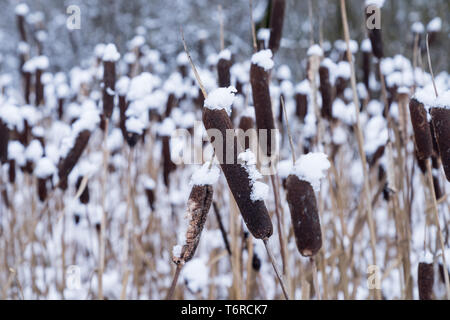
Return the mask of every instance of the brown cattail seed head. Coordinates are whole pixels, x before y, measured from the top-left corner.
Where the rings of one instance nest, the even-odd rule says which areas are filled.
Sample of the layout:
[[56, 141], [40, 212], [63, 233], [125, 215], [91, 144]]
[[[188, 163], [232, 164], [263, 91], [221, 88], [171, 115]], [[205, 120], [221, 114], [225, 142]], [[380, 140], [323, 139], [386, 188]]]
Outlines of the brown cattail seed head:
[[322, 66], [319, 68], [320, 84], [320, 90], [322, 98], [322, 106], [321, 113], [322, 117], [327, 118], [325, 119], [332, 120], [332, 108], [333, 98], [332, 87], [330, 81], [330, 77], [329, 70], [326, 66]]
[[309, 182], [300, 180], [296, 175], [289, 175], [286, 182], [287, 194], [287, 201], [289, 205], [296, 243], [299, 251], [303, 256], [308, 257], [314, 256], [320, 249], [322, 245], [322, 237], [320, 223], [314, 190]]
[[267, 150], [266, 155], [270, 157], [272, 152], [272, 131], [275, 127], [270, 94], [269, 87], [269, 72], [262, 67], [253, 63], [251, 64], [250, 79], [251, 82], [253, 99], [255, 107], [255, 112], [257, 128], [259, 130], [263, 129], [267, 130], [267, 146], [261, 146], [261, 150]]
[[450, 181], [450, 109], [445, 108], [432, 108], [431, 110], [434, 132], [439, 151], [446, 176], [448, 181]]
[[229, 87], [231, 84], [231, 78], [230, 69], [232, 65], [231, 60], [231, 55], [229, 51], [230, 50], [225, 50], [220, 53], [220, 58], [218, 62], [217, 68], [218, 74], [218, 81], [219, 87]]
[[432, 300], [433, 293], [434, 273], [433, 264], [424, 263], [420, 262], [418, 268], [418, 278], [419, 296], [420, 300]]
[[284, 21], [286, 2], [285, 0], [272, 0], [272, 9], [271, 13], [270, 26], [271, 32], [269, 42], [269, 47], [274, 53], [277, 52], [280, 46]]
[[428, 159], [432, 154], [432, 140], [430, 128], [429, 123], [427, 117], [427, 112], [423, 104], [412, 98], [409, 105], [410, 110], [411, 120], [413, 126], [415, 139], [417, 150], [417, 156], [419, 160]]
[[[204, 107], [203, 118], [203, 122], [207, 130], [214, 129], [218, 130], [224, 138], [223, 146], [223, 150], [215, 150], [216, 154], [222, 153], [221, 167], [236, 202], [240, 210], [247, 227], [254, 237], [260, 239], [267, 239], [273, 234], [273, 226], [265, 204], [262, 200], [252, 201], [251, 196], [252, 190], [251, 185], [251, 181], [248, 173], [242, 165], [237, 163], [237, 155], [243, 148], [238, 144], [235, 136], [232, 137], [234, 141], [227, 141], [227, 130], [232, 130], [233, 128], [231, 121], [225, 110], [221, 109], [212, 110]], [[234, 151], [232, 163], [226, 163], [227, 155], [227, 144], [234, 144]]]
[[0, 119], [0, 162], [4, 164], [7, 160], [8, 156], [8, 150], [9, 134], [9, 130], [6, 124]]
[[204, 185], [200, 186], [196, 185], [192, 188], [187, 205], [187, 215], [190, 219], [186, 235], [186, 244], [182, 248], [180, 257], [173, 256], [173, 261], [177, 264], [188, 262], [194, 255], [200, 239], [201, 233], [204, 227], [206, 220], [206, 218], [211, 206], [213, 194], [213, 189], [211, 185]]
[[74, 145], [65, 158], [60, 161], [58, 168], [58, 174], [60, 181], [60, 186], [66, 182], [67, 182], [67, 178], [70, 173], [78, 161], [87, 145], [88, 144], [91, 133], [89, 130], [82, 130], [78, 135], [75, 141]]
[[104, 61], [103, 64], [104, 68], [103, 83], [103, 109], [105, 117], [111, 118], [113, 112], [114, 102], [114, 93], [116, 80], [115, 67], [115, 61]]

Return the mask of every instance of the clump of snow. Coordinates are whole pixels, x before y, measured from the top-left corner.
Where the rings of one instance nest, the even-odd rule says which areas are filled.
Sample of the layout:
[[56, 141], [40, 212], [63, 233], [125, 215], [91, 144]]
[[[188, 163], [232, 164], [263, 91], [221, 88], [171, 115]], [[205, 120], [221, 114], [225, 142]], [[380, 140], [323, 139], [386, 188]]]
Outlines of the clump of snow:
[[309, 56], [315, 56], [322, 57], [324, 54], [322, 49], [319, 45], [315, 44], [316, 45], [313, 45], [308, 49], [307, 54]]
[[24, 3], [19, 3], [15, 8], [15, 14], [19, 16], [25, 16], [29, 13], [29, 9], [28, 5]]
[[182, 53], [179, 53], [176, 60], [177, 60], [177, 65], [182, 66], [187, 66], [189, 64], [189, 60], [188, 55], [184, 52], [180, 52]]
[[27, 160], [32, 162], [37, 163], [38, 161], [42, 156], [44, 151], [42, 146], [40, 142], [37, 140], [32, 140], [28, 146], [25, 151], [25, 156]]
[[101, 58], [103, 56], [105, 49], [106, 45], [102, 43], [100, 43], [96, 45], [94, 49], [94, 54], [97, 58]]
[[19, 142], [14, 140], [15, 141], [10, 141], [8, 144], [8, 158], [14, 160], [19, 166], [23, 166], [25, 163], [25, 149], [23, 145]]
[[289, 80], [291, 77], [291, 71], [288, 65], [282, 65], [278, 68], [277, 73], [277, 78], [279, 78], [281, 80]]
[[220, 175], [220, 171], [218, 167], [214, 165], [213, 164], [210, 168], [210, 162], [206, 162], [206, 163], [202, 165], [202, 167], [196, 170], [195, 171], [191, 178], [190, 183], [192, 185], [202, 186], [207, 185], [212, 185], [216, 184], [218, 180]]
[[142, 179], [142, 183], [144, 187], [144, 189], [149, 190], [154, 190], [156, 186], [156, 184], [154, 180], [148, 176], [143, 176]]
[[107, 45], [106, 45], [103, 52], [102, 60], [104, 61], [115, 62], [119, 60], [120, 58], [120, 53], [118, 52], [116, 47], [115, 44], [111, 43]]
[[345, 144], [348, 141], [346, 132], [341, 126], [337, 127], [333, 130], [333, 135], [332, 139], [334, 144], [337, 145], [341, 145]]
[[207, 98], [205, 99], [204, 104], [205, 107], [212, 110], [223, 109], [229, 114], [231, 113], [231, 108], [233, 103], [235, 99], [235, 95], [237, 91], [236, 87], [231, 86], [227, 88], [220, 88], [216, 89], [209, 93]]
[[432, 85], [428, 85], [422, 89], [417, 90], [413, 98], [419, 102], [424, 104], [427, 109], [432, 108], [439, 108], [450, 109], [450, 89], [440, 94], [436, 99], [436, 95]]
[[130, 83], [130, 78], [126, 76], [123, 76], [119, 78], [119, 79], [116, 83], [116, 90], [120, 96], [126, 96]]
[[366, 0], [365, 3], [365, 5], [366, 7], [371, 6], [375, 6], [379, 8], [382, 8], [384, 4], [385, 0]]
[[420, 262], [423, 262], [428, 264], [432, 264], [434, 260], [433, 254], [428, 250], [424, 251], [426, 252], [423, 252], [421, 257]]
[[270, 29], [266, 28], [261, 28], [260, 30], [259, 28], [257, 35], [257, 39], [264, 42], [266, 48], [267, 47], [270, 39], [270, 35], [271, 33]]
[[365, 135], [365, 142], [364, 149], [367, 155], [373, 155], [377, 151], [379, 147], [386, 145], [388, 138], [388, 131], [387, 124], [385, 119], [382, 115], [378, 115], [369, 120], [367, 124], [364, 129]]
[[222, 59], [229, 61], [231, 60], [231, 51], [229, 49], [225, 49], [221, 51], [218, 56], [219, 60]]
[[436, 17], [430, 21], [427, 26], [427, 31], [430, 32], [440, 32], [442, 29], [442, 20], [440, 17]]
[[353, 125], [356, 121], [356, 111], [354, 106], [353, 103], [348, 104], [348, 105], [344, 103], [345, 102], [340, 99], [339, 98], [334, 101], [333, 105], [332, 110], [333, 117], [339, 119], [343, 122], [348, 125]]
[[205, 262], [202, 258], [195, 258], [188, 262], [184, 267], [182, 271], [182, 276], [186, 284], [190, 291], [195, 293], [199, 292], [203, 289], [205, 289], [208, 283], [209, 273], [208, 268]]
[[132, 79], [129, 85], [129, 90], [127, 94], [127, 99], [131, 101], [143, 98], [147, 95], [151, 94], [152, 91], [155, 84], [156, 79], [148, 72], [144, 72], [137, 76]]
[[176, 126], [174, 122], [171, 118], [167, 118], [159, 125], [158, 130], [158, 134], [161, 136], [171, 136], [176, 129]]
[[364, 39], [361, 44], [361, 50], [364, 52], [372, 52], [372, 45], [370, 39]]
[[172, 250], [172, 252], [173, 256], [179, 258], [181, 256], [182, 250], [182, 246], [180, 245], [175, 245]]
[[346, 61], [340, 61], [336, 66], [336, 71], [335, 69], [336, 74], [336, 78], [350, 79], [351, 75], [351, 68], [350, 64]]
[[419, 34], [420, 34], [424, 33], [425, 29], [424, 25], [420, 22], [415, 22], [411, 27], [411, 29], [414, 33]]
[[126, 120], [125, 125], [127, 132], [134, 133], [141, 136], [145, 128], [145, 124], [140, 119], [133, 117], [131, 117]]
[[45, 56], [41, 55], [33, 59], [34, 61], [35, 68], [39, 70], [46, 70], [49, 66], [49, 60], [47, 56]]
[[50, 177], [56, 172], [56, 168], [54, 164], [49, 158], [45, 157], [44, 157], [38, 160], [34, 173], [37, 177], [41, 179], [44, 179]]
[[262, 174], [257, 170], [256, 165], [256, 157], [254, 153], [249, 149], [246, 150], [238, 155], [238, 160], [242, 162], [241, 164], [246, 170], [249, 175], [250, 183], [252, 190], [250, 198], [253, 202], [260, 201], [264, 201], [267, 196], [269, 191], [269, 187], [265, 184], [259, 181], [262, 177]]
[[57, 90], [57, 94], [58, 98], [63, 99], [68, 97], [70, 93], [70, 89], [68, 85], [66, 83], [62, 83], [58, 85]]
[[250, 106], [245, 108], [242, 114], [242, 117], [246, 117], [250, 118], [255, 119], [255, 108], [252, 106]]
[[298, 84], [295, 89], [297, 93], [305, 95], [309, 95], [311, 91], [310, 84], [308, 80], [304, 80]]
[[309, 153], [301, 156], [296, 162], [294, 169], [294, 174], [296, 174], [300, 180], [304, 181], [309, 182], [315, 191], [320, 191], [320, 180], [326, 177], [326, 172], [330, 167], [331, 165], [326, 154], [322, 153]]
[[254, 64], [262, 68], [266, 71], [270, 70], [274, 67], [274, 63], [272, 59], [273, 55], [272, 51], [269, 49], [265, 49], [267, 50], [262, 50], [254, 54], [253, 55], [251, 59], [252, 64]]
[[291, 159], [287, 160], [279, 161], [277, 167], [277, 171], [278, 175], [281, 179], [285, 179], [290, 175], [293, 170], [293, 161]]

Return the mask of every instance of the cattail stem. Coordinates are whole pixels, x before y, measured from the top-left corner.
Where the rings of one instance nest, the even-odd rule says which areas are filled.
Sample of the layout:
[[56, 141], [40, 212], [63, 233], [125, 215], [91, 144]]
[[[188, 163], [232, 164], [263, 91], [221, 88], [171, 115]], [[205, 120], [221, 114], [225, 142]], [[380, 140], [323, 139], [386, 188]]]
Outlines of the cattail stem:
[[437, 230], [438, 234], [439, 241], [442, 251], [442, 255], [444, 271], [444, 278], [445, 282], [447, 299], [450, 299], [450, 285], [449, 276], [447, 271], [447, 264], [445, 254], [445, 248], [444, 239], [442, 233], [439, 219], [438, 206], [435, 191], [433, 180], [431, 163], [430, 158], [426, 160], [427, 171], [427, 175], [429, 186], [431, 192], [431, 196], [433, 208], [433, 212]]
[[295, 151], [292, 136], [289, 124], [285, 106], [284, 98], [282, 96], [281, 98], [281, 103], [285, 119], [289, 141], [292, 155], [293, 165], [295, 165], [296, 161]]
[[[361, 130], [360, 115], [360, 110], [357, 90], [356, 87], [356, 79], [353, 58], [350, 48], [350, 39], [348, 22], [346, 8], [345, 0], [340, 0], [341, 8], [341, 13], [343, 22], [345, 39], [347, 46], [347, 56], [351, 69], [351, 84], [353, 92], [353, 98], [356, 111], [356, 132], [358, 144], [358, 148], [363, 169], [364, 181], [364, 192], [366, 200], [367, 217], [370, 233], [373, 265], [377, 265], [376, 252], [376, 236], [372, 212], [372, 200], [371, 198], [369, 180], [366, 155], [364, 149], [364, 138]], [[378, 300], [380, 298], [380, 294], [379, 290], [375, 290], [375, 296]]]
[[180, 274], [182, 269], [183, 264], [177, 264], [177, 265], [173, 279], [171, 285], [167, 294], [165, 300], [172, 300], [173, 298], [178, 280]]
[[277, 226], [281, 253], [283, 269], [283, 274], [287, 274], [286, 273], [288, 269], [286, 258], [286, 251], [285, 240], [284, 242], [285, 236], [284, 229], [282, 223], [282, 217], [279, 210], [280, 206], [279, 199], [280, 198], [279, 194], [279, 190], [275, 180], [278, 177], [275, 175], [271, 175], [270, 178], [271, 180], [275, 203], [275, 213], [277, 217]]
[[431, 74], [433, 86], [435, 91], [436, 98], [439, 96], [438, 93], [435, 81], [432, 65], [430, 53], [429, 44], [429, 35], [427, 32], [426, 41], [427, 54], [429, 69]]
[[287, 288], [282, 277], [277, 265], [274, 257], [269, 247], [268, 241], [269, 240], [265, 239], [263, 241], [264, 244], [270, 260], [272, 264], [274, 270], [278, 279], [283, 292], [283, 294], [286, 300], [290, 300], [288, 293], [286, 288]]
[[220, 45], [221, 51], [224, 50], [225, 47], [224, 42], [224, 23], [222, 5], [220, 5], [218, 6], [219, 16], [220, 34]]
[[250, 18], [252, 37], [252, 43], [254, 51], [255, 52], [257, 52], [257, 45], [256, 32], [253, 17], [253, 9], [252, 0], [249, 0], [250, 12]]
[[318, 300], [322, 300], [322, 296], [321, 295], [319, 286], [318, 282], [317, 267], [315, 260], [312, 256], [310, 259], [310, 261], [312, 270], [313, 280], [314, 289], [316, 293], [317, 297]]
[[232, 254], [227, 236], [222, 220], [219, 209], [216, 202], [213, 202], [213, 206], [214, 212], [216, 216], [218, 222], [222, 237], [223, 238], [225, 247], [229, 255], [231, 256]]

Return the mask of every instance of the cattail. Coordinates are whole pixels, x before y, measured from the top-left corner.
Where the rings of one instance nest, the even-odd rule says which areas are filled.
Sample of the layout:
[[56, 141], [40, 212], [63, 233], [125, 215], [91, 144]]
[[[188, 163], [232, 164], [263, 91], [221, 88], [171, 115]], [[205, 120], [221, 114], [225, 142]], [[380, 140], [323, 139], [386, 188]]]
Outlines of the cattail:
[[126, 113], [128, 106], [128, 102], [126, 97], [130, 84], [130, 78], [126, 77], [127, 76], [123, 76], [117, 81], [116, 86], [118, 96], [119, 114], [120, 118], [119, 123], [119, 127], [121, 130], [123, 136], [126, 140], [127, 135], [126, 132], [125, 122], [126, 124]]
[[286, 2], [285, 0], [272, 0], [272, 7], [270, 23], [270, 28], [271, 30], [269, 42], [269, 48], [273, 53], [277, 52], [280, 46], [284, 21]]
[[34, 57], [35, 71], [35, 105], [38, 106], [44, 103], [44, 86], [41, 79], [42, 75], [42, 74], [49, 66], [49, 61], [47, 57], [45, 56], [39, 56], [35, 58]]
[[232, 63], [231, 62], [231, 52], [228, 49], [222, 50], [219, 55], [219, 60], [217, 65], [218, 77], [218, 81], [219, 87], [229, 87], [231, 84], [231, 76], [230, 71]]
[[271, 50], [263, 50], [253, 55], [250, 73], [250, 80], [252, 88], [253, 100], [255, 107], [256, 124], [258, 131], [262, 129], [267, 130], [267, 144], [264, 146], [260, 145], [265, 155], [270, 157], [272, 154], [272, 132], [275, 128], [274, 118], [273, 116], [269, 86], [269, 71], [273, 68], [274, 64], [272, 58], [272, 54]]
[[370, 91], [370, 76], [371, 70], [372, 50], [372, 46], [370, 40], [371, 39], [366, 39], [362, 41], [361, 46], [362, 53], [363, 57], [362, 62], [363, 78], [363, 82], [366, 87], [367, 91]]
[[62, 83], [57, 86], [58, 107], [58, 119], [61, 120], [62, 120], [64, 113], [64, 104], [67, 99], [69, 96], [70, 89], [68, 85], [66, 83]]
[[210, 167], [210, 163], [206, 163], [192, 176], [191, 183], [193, 185], [187, 204], [187, 211], [186, 215], [189, 220], [189, 223], [185, 235], [185, 242], [181, 247], [175, 248], [174, 252], [173, 261], [177, 264], [183, 264], [191, 260], [194, 255], [200, 239], [201, 234], [205, 224], [207, 215], [211, 207], [213, 194], [213, 185], [217, 182], [220, 173], [217, 167]]
[[73, 146], [67, 154], [65, 158], [61, 159], [61, 160], [58, 166], [58, 173], [60, 181], [65, 181], [72, 170], [78, 161], [87, 145], [88, 144], [91, 133], [89, 130], [82, 130], [77, 136], [75, 142]]
[[37, 178], [37, 184], [39, 200], [42, 202], [47, 198], [47, 184], [53, 175], [56, 171], [56, 168], [52, 161], [49, 158], [43, 157], [37, 163], [35, 170], [35, 174]]
[[296, 99], [296, 114], [300, 121], [300, 122], [304, 122], [306, 116], [308, 111], [308, 97], [311, 91], [309, 81], [305, 80], [303, 81], [297, 85], [296, 90], [295, 101]]
[[434, 272], [433, 263], [429, 263], [421, 262], [418, 266], [418, 278], [419, 296], [420, 300], [433, 300], [433, 290], [434, 276]]
[[26, 42], [27, 38], [25, 26], [25, 17], [29, 12], [29, 8], [27, 4], [22, 3], [16, 6], [15, 11], [16, 16], [17, 26], [19, 30], [21, 41]]
[[105, 48], [103, 54], [103, 103], [103, 113], [106, 118], [111, 118], [112, 113], [113, 113], [115, 89], [116, 78], [115, 63], [119, 60], [120, 56], [115, 45], [113, 44], [108, 44]]
[[[84, 204], [88, 204], [90, 199], [89, 188], [89, 187], [87, 184], [84, 189], [79, 198], [81, 203]], [[76, 184], [76, 190], [79, 190], [83, 179], [83, 176], [79, 176], [77, 179]]]
[[319, 69], [320, 85], [319, 89], [321, 93], [322, 99], [322, 106], [321, 113], [322, 117], [327, 118], [325, 119], [332, 120], [332, 111], [333, 97], [332, 86], [330, 82], [330, 71], [326, 65], [322, 64]]
[[157, 133], [162, 137], [162, 151], [163, 173], [163, 178], [165, 186], [168, 188], [170, 184], [170, 180], [169, 177], [171, 172], [175, 171], [176, 167], [175, 163], [171, 160], [170, 141], [170, 137], [176, 128], [174, 123], [172, 119], [166, 118], [162, 123]]
[[439, 151], [446, 176], [448, 181], [450, 181], [450, 100], [448, 99], [450, 96], [450, 91], [448, 91], [438, 99], [436, 105], [432, 107], [430, 112], [432, 117], [434, 132]]
[[442, 28], [442, 19], [439, 17], [435, 17], [429, 22], [427, 26], [427, 30], [429, 37], [429, 45], [431, 46], [434, 44], [438, 43], [439, 37], [440, 32], [441, 34]]
[[[380, 60], [384, 57], [383, 47], [382, 32], [381, 28], [374, 27], [372, 28], [367, 28], [368, 35], [371, 42], [372, 50], [374, 56]], [[372, 20], [372, 14], [378, 15], [374, 10], [378, 10], [378, 12], [381, 12], [381, 8], [383, 4], [383, 1], [366, 0], [366, 21]], [[370, 11], [370, 8], [375, 9]]]
[[125, 125], [126, 136], [126, 140], [129, 146], [132, 148], [136, 145], [139, 139], [143, 134], [144, 132], [145, 125], [140, 119], [133, 117], [131, 117], [126, 120]]
[[322, 245], [322, 238], [321, 229], [314, 189], [318, 190], [320, 187], [320, 179], [324, 177], [324, 171], [328, 170], [330, 164], [325, 154], [320, 153], [314, 154], [310, 154], [303, 156], [297, 161], [294, 173], [289, 175], [286, 182], [287, 196], [287, 201], [289, 205], [296, 243], [300, 254], [306, 257], [314, 256], [320, 249]]
[[147, 200], [152, 211], [154, 210], [155, 198], [155, 181], [152, 179], [148, 177], [146, 177], [143, 183], [144, 184], [144, 188], [147, 199]]
[[[224, 140], [222, 145], [215, 149], [216, 154], [221, 161], [221, 166], [231, 191], [240, 210], [247, 227], [254, 237], [260, 239], [267, 239], [273, 234], [273, 228], [270, 217], [264, 202], [261, 198], [259, 193], [255, 190], [261, 183], [253, 181], [249, 172], [255, 172], [250, 169], [251, 164], [242, 165], [238, 163], [237, 155], [242, 148], [237, 142], [237, 138], [233, 135], [233, 141], [229, 141], [227, 131], [234, 129], [226, 110], [230, 108], [233, 102], [235, 89], [231, 87], [229, 88], [221, 88], [212, 92], [205, 101], [205, 107], [203, 113], [203, 122], [207, 130], [213, 129], [218, 130]], [[227, 148], [229, 144], [234, 145], [232, 158], [228, 155]], [[241, 159], [246, 158], [241, 156]]]
[[188, 76], [189, 60], [187, 54], [184, 52], [182, 52], [178, 54], [177, 59], [177, 63], [178, 69], [182, 77], [182, 78], [186, 78]]
[[251, 133], [254, 128], [254, 118], [255, 116], [254, 107], [247, 107], [244, 111], [241, 118], [239, 122], [239, 127], [240, 131], [238, 131], [238, 138], [240, 142], [242, 142], [245, 150], [251, 148], [250, 143], [250, 137], [245, 134]]
[[427, 117], [427, 112], [425, 108], [423, 103], [419, 102], [416, 98], [412, 98], [409, 105], [411, 120], [413, 126], [417, 151], [417, 156], [419, 160], [424, 160], [429, 158], [432, 154], [432, 140], [430, 128], [429, 123]]
[[9, 134], [9, 130], [7, 126], [2, 120], [0, 117], [0, 161], [2, 164], [6, 162], [8, 158], [8, 150]]

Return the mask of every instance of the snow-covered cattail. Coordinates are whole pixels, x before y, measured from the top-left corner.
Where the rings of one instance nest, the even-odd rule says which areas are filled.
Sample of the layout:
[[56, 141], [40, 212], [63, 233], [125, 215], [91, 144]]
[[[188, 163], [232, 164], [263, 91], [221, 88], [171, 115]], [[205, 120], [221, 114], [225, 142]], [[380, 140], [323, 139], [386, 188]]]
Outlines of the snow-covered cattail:
[[434, 269], [433, 263], [420, 262], [418, 266], [418, 277], [419, 299], [421, 300], [432, 300], [433, 298]]
[[1, 116], [0, 118], [0, 163], [2, 163], [2, 164], [6, 162], [8, 158], [8, 150], [9, 134], [9, 130], [6, 124], [2, 121]]
[[145, 125], [140, 119], [133, 117], [129, 117], [131, 118], [126, 119], [125, 123], [126, 139], [127, 142], [130, 147], [134, 147], [137, 143], [139, 139], [143, 134], [144, 132]]
[[29, 59], [29, 60], [25, 62], [22, 68], [24, 85], [24, 99], [26, 103], [26, 104], [30, 104], [30, 98], [32, 83], [32, 74], [34, 74], [36, 67], [35, 69], [34, 59]]
[[[230, 142], [226, 131], [233, 130], [233, 126], [229, 117], [230, 109], [234, 100], [235, 88], [230, 87], [228, 88], [219, 88], [210, 93], [205, 102], [205, 107], [203, 113], [203, 122], [207, 130], [213, 129], [219, 131], [224, 140], [222, 145], [215, 149], [216, 154], [221, 160], [221, 167], [236, 202], [240, 210], [247, 227], [254, 237], [260, 239], [267, 239], [273, 234], [273, 227], [267, 209], [263, 200], [266, 187], [263, 183], [256, 181], [260, 174], [256, 169], [254, 157], [249, 150], [245, 154], [238, 151], [243, 149], [237, 142], [235, 135]], [[227, 149], [233, 149], [232, 162], [226, 160], [231, 157], [227, 153]], [[238, 163], [237, 153], [238, 155], [243, 164]], [[229, 144], [233, 144], [234, 148], [229, 148]], [[210, 136], [211, 139], [215, 136]]]
[[322, 117], [327, 118], [325, 119], [332, 120], [332, 109], [334, 94], [333, 90], [333, 86], [330, 79], [333, 71], [330, 66], [332, 64], [334, 65], [330, 59], [324, 59], [320, 66], [319, 71], [320, 81], [320, 85], [319, 89], [322, 97], [322, 106], [321, 113]]
[[322, 245], [322, 238], [320, 222], [315, 193], [320, 187], [320, 181], [325, 175], [325, 171], [329, 169], [330, 165], [326, 155], [322, 153], [311, 153], [301, 157], [296, 163], [293, 173], [289, 175], [286, 182], [287, 196], [287, 201], [289, 205], [296, 243], [300, 254], [306, 257], [314, 256], [320, 249]]
[[27, 4], [23, 3], [16, 5], [15, 11], [18, 29], [19, 29], [19, 33], [21, 38], [21, 41], [26, 42], [27, 38], [25, 26], [25, 18], [26, 16], [29, 12], [29, 8]]
[[371, 69], [372, 51], [372, 46], [370, 40], [371, 39], [364, 39], [361, 44], [362, 56], [363, 54], [362, 62], [363, 78], [363, 82], [366, 87], [367, 91], [371, 90], [370, 89], [370, 85], [369, 85]]
[[64, 104], [69, 97], [70, 90], [69, 86], [66, 83], [62, 83], [58, 85], [57, 89], [58, 107], [58, 119], [61, 120], [62, 120], [64, 113]]
[[[367, 30], [369, 38], [371, 42], [373, 55], [378, 59], [382, 59], [384, 55], [383, 47], [382, 32], [381, 28], [374, 27], [372, 28], [368, 28]], [[366, 0], [365, 3], [366, 20], [374, 18], [371, 16], [378, 13], [369, 10], [368, 11], [369, 7], [373, 7], [380, 12], [385, 0]], [[379, 16], [374, 17], [379, 19]]]
[[171, 172], [173, 172], [176, 168], [176, 164], [171, 160], [170, 142], [170, 138], [172, 134], [176, 128], [174, 121], [170, 118], [166, 118], [161, 124], [158, 131], [158, 135], [161, 136], [162, 142], [162, 149], [163, 171], [163, 179], [166, 187], [170, 187], [170, 181], [169, 177]]
[[38, 161], [34, 172], [37, 178], [37, 184], [39, 200], [42, 202], [47, 198], [47, 184], [51, 179], [53, 175], [56, 171], [56, 167], [50, 159], [45, 156]]
[[[247, 131], [254, 129], [254, 118], [255, 116], [254, 107], [247, 107], [244, 111], [239, 122], [239, 129], [242, 130], [238, 132], [238, 137], [239, 141], [243, 142], [243, 146], [245, 150], [249, 149], [250, 147], [250, 142], [249, 139], [251, 138], [245, 135], [252, 131]], [[244, 137], [239, 137], [240, 134], [244, 135], [242, 136]]]
[[44, 103], [44, 86], [42, 82], [42, 75], [45, 70], [49, 67], [49, 61], [47, 57], [45, 56], [39, 56], [35, 58], [34, 57], [35, 73], [35, 105], [38, 106]]
[[189, 60], [187, 54], [184, 52], [182, 52], [178, 54], [177, 59], [177, 63], [178, 69], [182, 77], [182, 78], [186, 78], [188, 76], [189, 64]]
[[251, 61], [250, 80], [252, 88], [252, 92], [255, 109], [256, 123], [258, 131], [264, 129], [267, 133], [267, 144], [264, 146], [260, 145], [261, 149], [263, 150], [264, 154], [270, 157], [272, 152], [272, 140], [274, 140], [272, 136], [272, 131], [275, 127], [270, 94], [269, 87], [269, 71], [273, 68], [274, 64], [272, 57], [273, 56], [272, 52], [269, 48], [268, 50], [259, 51], [253, 55]]
[[344, 93], [350, 82], [351, 74], [351, 68], [350, 64], [346, 61], [340, 61], [336, 66], [336, 72], [335, 76], [336, 80], [335, 84], [336, 92], [336, 96], [339, 97], [344, 98]]
[[427, 26], [427, 30], [429, 37], [429, 45], [431, 46], [437, 43], [438, 38], [440, 33], [442, 30], [442, 19], [439, 17], [435, 17], [429, 22]]
[[102, 58], [103, 62], [103, 112], [105, 117], [110, 118], [113, 112], [115, 91], [116, 76], [115, 63], [120, 59], [120, 55], [115, 45], [111, 43], [105, 47]]
[[95, 129], [100, 121], [100, 118], [98, 113], [94, 106], [90, 107], [86, 104], [86, 109], [79, 119], [73, 124], [72, 133], [68, 143], [65, 147], [62, 153], [62, 157], [58, 165], [58, 172], [60, 187], [64, 187], [67, 183], [68, 176], [78, 161], [86, 147], [89, 141], [91, 134]]
[[192, 259], [199, 243], [202, 231], [204, 227], [208, 213], [212, 204], [213, 190], [213, 185], [216, 184], [220, 174], [219, 168], [214, 166], [210, 167], [210, 163], [206, 163], [194, 173], [191, 179], [191, 183], [192, 187], [187, 204], [186, 218], [189, 220], [186, 232], [180, 236], [184, 239], [184, 243], [175, 247], [173, 254], [173, 261], [177, 264], [183, 264]]
[[301, 82], [296, 86], [296, 93], [295, 97], [296, 103], [296, 114], [300, 121], [300, 122], [304, 122], [308, 109], [308, 97], [311, 91], [309, 81], [305, 80]]
[[230, 69], [232, 64], [231, 59], [231, 54], [230, 50], [226, 49], [222, 50], [219, 54], [219, 58], [217, 66], [218, 76], [218, 81], [219, 87], [229, 87], [231, 84], [231, 80]]
[[430, 111], [432, 118], [435, 138], [438, 145], [439, 151], [446, 176], [450, 182], [450, 91], [446, 91], [445, 93], [441, 95], [432, 103], [430, 103], [431, 110]]
[[147, 199], [148, 202], [151, 209], [154, 210], [155, 198], [155, 190], [156, 184], [154, 180], [152, 178], [148, 177], [144, 177], [143, 184], [144, 189]]
[[423, 103], [421, 101], [416, 94], [416, 96], [412, 98], [409, 105], [411, 120], [413, 126], [415, 139], [417, 150], [417, 156], [419, 160], [424, 160], [430, 158], [432, 154], [433, 149], [432, 144], [432, 140], [430, 128], [428, 120], [428, 114]]
[[126, 76], [122, 76], [117, 82], [116, 85], [118, 96], [119, 114], [120, 118], [119, 123], [119, 127], [121, 130], [124, 138], [126, 138], [126, 130], [125, 126], [126, 118], [126, 113], [128, 105], [128, 102], [126, 97], [129, 87], [130, 83], [130, 79]]
[[272, 7], [270, 23], [270, 28], [271, 30], [269, 42], [269, 49], [274, 53], [276, 53], [280, 47], [281, 40], [285, 14], [286, 2], [285, 0], [272, 0]]

